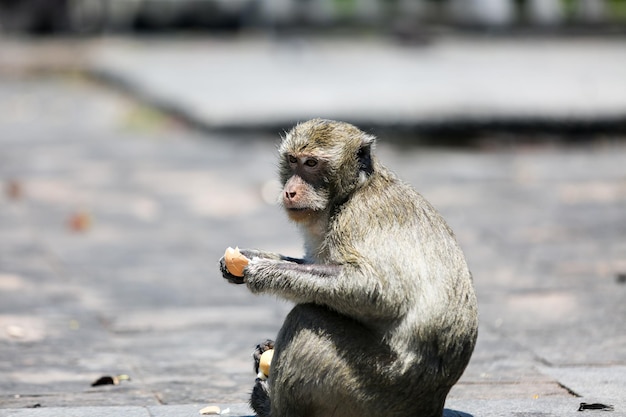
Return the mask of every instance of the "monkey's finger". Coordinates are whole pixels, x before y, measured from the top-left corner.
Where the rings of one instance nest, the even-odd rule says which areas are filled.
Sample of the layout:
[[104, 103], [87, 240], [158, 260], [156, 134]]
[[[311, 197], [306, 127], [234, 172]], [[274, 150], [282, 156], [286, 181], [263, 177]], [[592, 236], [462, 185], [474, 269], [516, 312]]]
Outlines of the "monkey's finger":
[[230, 274], [228, 271], [222, 271], [222, 277], [228, 281], [229, 283], [236, 284], [243, 284], [246, 282], [245, 281], [244, 277], [241, 277]]
[[228, 280], [230, 283], [237, 284], [244, 284], [245, 282], [244, 278], [231, 275], [227, 276], [224, 276], [224, 278]]

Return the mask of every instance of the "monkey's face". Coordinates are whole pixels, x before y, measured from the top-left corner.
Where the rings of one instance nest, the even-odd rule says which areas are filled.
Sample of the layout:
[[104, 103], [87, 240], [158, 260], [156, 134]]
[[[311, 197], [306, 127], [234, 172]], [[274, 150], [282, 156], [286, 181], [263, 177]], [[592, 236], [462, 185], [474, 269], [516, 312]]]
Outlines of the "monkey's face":
[[284, 157], [283, 166], [283, 172], [289, 174], [284, 183], [282, 195], [282, 203], [289, 216], [293, 221], [300, 222], [311, 220], [327, 208], [329, 202], [328, 195], [328, 186], [325, 180], [325, 173], [327, 166], [327, 161], [319, 156], [288, 153]]
[[320, 119], [314, 119], [295, 126], [285, 137], [280, 148], [280, 175], [283, 186], [282, 203], [290, 218], [297, 222], [316, 220], [325, 213], [332, 211], [331, 206], [340, 204], [347, 200], [352, 193], [365, 182], [374, 169], [370, 153], [374, 139], [350, 124]]

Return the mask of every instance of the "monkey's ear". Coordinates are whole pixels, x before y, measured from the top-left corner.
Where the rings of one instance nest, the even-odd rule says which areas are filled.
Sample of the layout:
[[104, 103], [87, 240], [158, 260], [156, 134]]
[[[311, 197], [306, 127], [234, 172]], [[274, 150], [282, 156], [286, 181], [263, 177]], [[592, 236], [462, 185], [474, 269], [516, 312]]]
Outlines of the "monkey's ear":
[[361, 177], [369, 177], [373, 172], [373, 166], [371, 154], [372, 148], [374, 142], [373, 138], [369, 138], [364, 140], [359, 150], [357, 155], [359, 168], [359, 173]]

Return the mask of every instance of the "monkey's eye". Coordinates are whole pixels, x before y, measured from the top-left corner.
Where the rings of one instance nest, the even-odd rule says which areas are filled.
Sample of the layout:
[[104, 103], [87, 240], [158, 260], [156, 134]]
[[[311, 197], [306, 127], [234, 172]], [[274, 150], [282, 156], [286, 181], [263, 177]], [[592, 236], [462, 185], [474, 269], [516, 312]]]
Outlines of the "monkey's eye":
[[304, 164], [309, 167], [315, 167], [318, 163], [319, 162], [315, 159], [307, 159]]
[[288, 162], [292, 164], [296, 164], [297, 163], [297, 159], [296, 157], [292, 155], [288, 155], [287, 160], [288, 158]]

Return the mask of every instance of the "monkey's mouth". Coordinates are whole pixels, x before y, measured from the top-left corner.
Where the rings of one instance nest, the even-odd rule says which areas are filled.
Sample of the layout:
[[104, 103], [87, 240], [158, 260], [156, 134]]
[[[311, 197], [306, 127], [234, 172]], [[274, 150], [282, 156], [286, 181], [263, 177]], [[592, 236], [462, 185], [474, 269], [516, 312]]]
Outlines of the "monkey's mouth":
[[304, 218], [311, 215], [314, 211], [314, 210], [307, 208], [287, 208], [287, 213], [290, 217], [295, 218]]
[[307, 221], [305, 220], [310, 219], [315, 210], [309, 208], [291, 207], [286, 209], [287, 214], [289, 218], [293, 221], [298, 222]]

